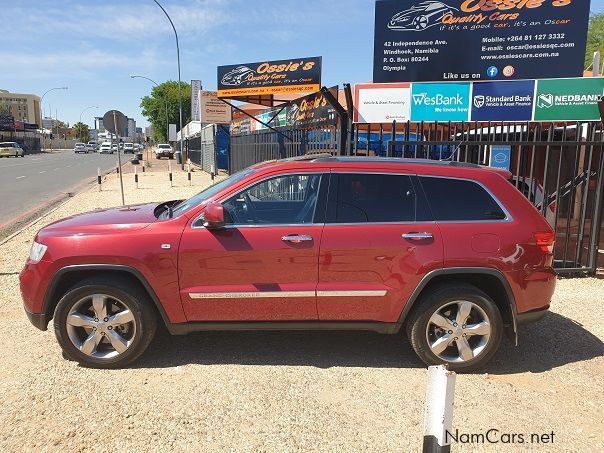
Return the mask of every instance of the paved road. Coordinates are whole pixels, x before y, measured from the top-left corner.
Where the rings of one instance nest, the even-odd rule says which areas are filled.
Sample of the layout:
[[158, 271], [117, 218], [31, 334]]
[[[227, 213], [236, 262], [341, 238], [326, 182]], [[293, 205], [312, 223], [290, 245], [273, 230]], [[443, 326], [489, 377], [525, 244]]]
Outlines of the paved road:
[[27, 155], [23, 158], [0, 158], [0, 226], [13, 221], [25, 213], [46, 202], [65, 194], [84, 182], [88, 180], [93, 181], [96, 177], [98, 167], [103, 172], [116, 167], [117, 155], [100, 155], [95, 153], [85, 154], [74, 154], [72, 150], [61, 150], [46, 154], [37, 154]]

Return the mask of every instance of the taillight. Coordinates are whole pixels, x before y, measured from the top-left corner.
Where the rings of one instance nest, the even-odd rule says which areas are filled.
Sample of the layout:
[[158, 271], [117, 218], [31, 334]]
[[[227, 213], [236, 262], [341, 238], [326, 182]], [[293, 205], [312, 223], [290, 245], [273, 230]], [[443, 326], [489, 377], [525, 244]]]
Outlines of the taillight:
[[537, 247], [538, 245], [544, 253], [551, 254], [553, 253], [555, 240], [555, 232], [539, 232], [534, 234]]

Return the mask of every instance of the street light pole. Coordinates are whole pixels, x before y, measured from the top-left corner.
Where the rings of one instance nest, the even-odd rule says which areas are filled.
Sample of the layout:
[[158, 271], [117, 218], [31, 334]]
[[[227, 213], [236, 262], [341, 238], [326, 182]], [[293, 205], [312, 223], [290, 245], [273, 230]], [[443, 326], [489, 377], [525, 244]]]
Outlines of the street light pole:
[[182, 99], [181, 77], [179, 43], [178, 35], [174, 25], [170, 17], [166, 11], [161, 4], [157, 0], [153, 0], [161, 9], [164, 13], [168, 19], [172, 27], [175, 34], [177, 55], [178, 77], [179, 106], [180, 132], [180, 140], [181, 162], [181, 169], [184, 170], [184, 165], [185, 159], [183, 141], [183, 122]]
[[[79, 121], [80, 125], [82, 122], [82, 117], [83, 113], [90, 109], [95, 108], [100, 108], [97, 106], [90, 106], [86, 108], [80, 113]], [[79, 138], [81, 142], [81, 134], [79, 134]]]
[[[167, 96], [162, 96], [164, 100], [165, 108], [166, 130], [166, 138], [168, 141], [169, 137], [169, 129], [168, 108]], [[159, 87], [159, 84], [153, 80], [145, 76], [137, 75], [130, 75], [131, 78], [140, 78], [145, 79], [149, 81], [155, 85], [157, 87]]]
[[[44, 97], [50, 92], [56, 90], [66, 90], [69, 88], [65, 86], [66, 87], [58, 87], [52, 88], [46, 91], [42, 96], [40, 101], [41, 121], [42, 124], [40, 126], [43, 132], [42, 131], [43, 141], [43, 151], [45, 151], [45, 136], [43, 124], [43, 114], [42, 105]], [[52, 116], [52, 111], [51, 113], [51, 118]]]

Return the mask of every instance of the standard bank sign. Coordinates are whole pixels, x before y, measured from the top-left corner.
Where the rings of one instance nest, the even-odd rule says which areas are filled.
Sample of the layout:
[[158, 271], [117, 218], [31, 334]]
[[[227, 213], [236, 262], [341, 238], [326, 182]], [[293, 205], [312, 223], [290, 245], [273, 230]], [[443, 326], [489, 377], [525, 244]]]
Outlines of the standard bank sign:
[[466, 121], [469, 119], [470, 105], [470, 83], [412, 83], [411, 110], [411, 121]]

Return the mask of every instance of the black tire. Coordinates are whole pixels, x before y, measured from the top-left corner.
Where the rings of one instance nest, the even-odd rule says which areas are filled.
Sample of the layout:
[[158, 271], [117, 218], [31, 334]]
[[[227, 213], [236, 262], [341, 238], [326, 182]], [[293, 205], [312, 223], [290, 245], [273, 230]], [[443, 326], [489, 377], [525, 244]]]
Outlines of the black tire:
[[[112, 369], [124, 367], [136, 360], [145, 351], [152, 340], [157, 328], [157, 314], [154, 306], [147, 293], [139, 287], [126, 280], [102, 277], [96, 277], [83, 280], [70, 288], [58, 303], [54, 313], [54, 331], [59, 344], [66, 356], [84, 366], [92, 368]], [[114, 357], [106, 358], [99, 358], [88, 355], [78, 349], [69, 337], [66, 320], [69, 313], [76, 303], [93, 294], [102, 294], [116, 299], [128, 308], [133, 315], [135, 327], [135, 334], [129, 347], [123, 352]]]
[[[503, 324], [500, 311], [492, 299], [481, 290], [471, 285], [460, 283], [456, 283], [437, 287], [425, 294], [416, 303], [406, 323], [406, 332], [414, 351], [425, 364], [432, 365], [447, 364], [450, 370], [465, 372], [477, 370], [486, 365], [499, 348], [503, 330]], [[438, 356], [430, 349], [427, 332], [429, 320], [436, 311], [455, 301], [468, 301], [480, 307], [486, 315], [491, 327], [490, 336], [483, 349], [476, 357], [462, 362], [448, 361]]]

